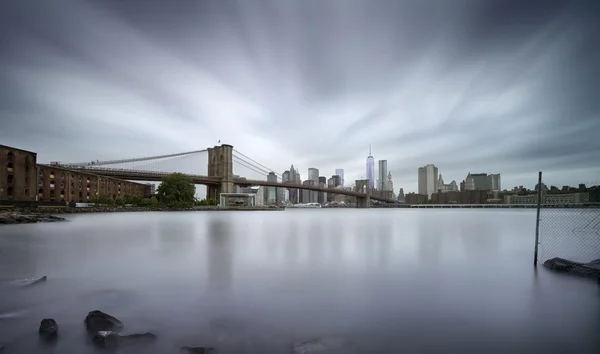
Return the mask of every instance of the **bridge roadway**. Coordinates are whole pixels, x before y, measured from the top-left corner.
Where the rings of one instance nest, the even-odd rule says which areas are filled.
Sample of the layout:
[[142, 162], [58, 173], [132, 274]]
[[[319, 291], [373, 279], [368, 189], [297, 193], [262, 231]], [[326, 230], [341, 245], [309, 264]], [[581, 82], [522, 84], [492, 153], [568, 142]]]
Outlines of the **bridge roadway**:
[[[173, 173], [171, 172], [147, 171], [120, 169], [97, 168], [90, 166], [69, 167], [58, 165], [57, 167], [80, 172], [126, 180], [159, 182], [166, 176]], [[365, 193], [350, 191], [341, 189], [316, 186], [311, 186], [280, 182], [272, 182], [261, 180], [249, 180], [245, 178], [238, 177], [233, 179], [233, 184], [241, 186], [258, 186], [288, 188], [316, 191], [322, 191], [327, 193], [331, 193], [356, 197], [366, 197]], [[221, 177], [210, 177], [208, 176], [185, 174], [192, 179], [195, 184], [220, 186], [221, 182]], [[370, 199], [390, 203], [397, 203], [398, 200], [379, 197], [371, 194]], [[46, 166], [52, 167], [50, 164]]]

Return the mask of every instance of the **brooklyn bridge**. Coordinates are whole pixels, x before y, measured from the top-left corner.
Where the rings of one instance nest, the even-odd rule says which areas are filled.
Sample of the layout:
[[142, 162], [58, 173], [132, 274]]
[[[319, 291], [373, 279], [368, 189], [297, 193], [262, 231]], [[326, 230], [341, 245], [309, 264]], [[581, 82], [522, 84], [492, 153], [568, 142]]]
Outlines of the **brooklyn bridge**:
[[[360, 208], [369, 207], [371, 200], [389, 203], [397, 203], [397, 200], [373, 194], [368, 187], [368, 180], [356, 180], [352, 190], [314, 185], [305, 185], [294, 182], [282, 181], [280, 174], [236, 150], [230, 144], [222, 144], [206, 149], [156, 156], [101, 161], [97, 160], [85, 162], [60, 162], [51, 164], [59, 164], [62, 168], [133, 181], [160, 181], [166, 176], [172, 173], [179, 172], [188, 175], [195, 184], [207, 186], [207, 197], [219, 199], [220, 193], [234, 193], [237, 186], [247, 187], [252, 186], [261, 186], [316, 191], [351, 196], [356, 198], [356, 206]], [[259, 176], [265, 176], [272, 172], [277, 176], [277, 181], [270, 181], [242, 176], [233, 172], [243, 169]], [[200, 174], [193, 169], [187, 168], [188, 171], [181, 171], [181, 160], [187, 166], [197, 165], [198, 161], [206, 160], [206, 174]], [[179, 166], [175, 166], [172, 162], [180, 160]]]

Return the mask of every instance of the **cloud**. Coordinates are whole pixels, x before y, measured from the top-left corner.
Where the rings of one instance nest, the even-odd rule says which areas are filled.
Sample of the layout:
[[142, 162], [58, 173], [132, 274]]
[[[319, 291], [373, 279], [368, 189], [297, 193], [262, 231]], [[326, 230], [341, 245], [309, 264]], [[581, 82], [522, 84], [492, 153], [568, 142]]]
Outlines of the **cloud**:
[[[416, 191], [417, 167], [430, 163], [438, 165], [446, 180], [462, 180], [469, 171], [502, 173], [504, 187], [535, 184], [537, 170], [543, 170], [548, 184], [592, 183], [600, 174], [597, 162], [600, 149], [600, 102], [597, 98], [600, 50], [595, 43], [600, 33], [598, 5], [588, 1], [519, 2], [515, 1], [309, 1], [259, 0], [255, 1], [147, 2], [126, 1], [2, 2], [0, 13], [0, 134], [1, 143], [38, 151], [41, 160], [81, 161], [158, 155], [209, 147], [219, 140], [233, 144], [236, 149], [280, 173], [293, 163], [305, 177], [308, 166], [319, 168], [322, 175], [331, 176], [336, 168], [345, 168], [347, 182], [364, 176], [369, 143], [376, 159], [387, 159], [396, 187]], [[237, 172], [255, 178], [257, 174], [239, 167]]]

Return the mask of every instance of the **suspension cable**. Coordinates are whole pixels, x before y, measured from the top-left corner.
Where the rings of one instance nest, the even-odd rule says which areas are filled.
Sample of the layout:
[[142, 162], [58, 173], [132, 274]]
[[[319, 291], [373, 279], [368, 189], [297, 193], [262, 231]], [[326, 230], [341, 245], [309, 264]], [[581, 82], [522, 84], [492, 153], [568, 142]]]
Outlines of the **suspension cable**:
[[[234, 159], [236, 159], [236, 162], [241, 164], [248, 168], [252, 169], [253, 171], [261, 174], [264, 175], [268, 174], [258, 168], [258, 167], [251, 163], [237, 156], [233, 156]], [[277, 179], [282, 179], [279, 175], [278, 177], [276, 173], [275, 175]]]
[[250, 161], [257, 165], [262, 167], [270, 172], [273, 172], [278, 175], [274, 170], [256, 161], [244, 154], [235, 149], [232, 151], [240, 155]]

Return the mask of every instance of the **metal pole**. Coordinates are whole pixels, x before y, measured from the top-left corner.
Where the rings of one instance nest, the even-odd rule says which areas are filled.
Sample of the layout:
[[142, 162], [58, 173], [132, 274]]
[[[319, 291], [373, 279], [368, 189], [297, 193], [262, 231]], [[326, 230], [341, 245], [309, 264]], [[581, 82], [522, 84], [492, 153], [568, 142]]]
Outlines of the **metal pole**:
[[537, 202], [536, 223], [535, 240], [534, 263], [534, 267], [537, 267], [538, 256], [539, 236], [540, 213], [541, 205], [542, 177], [542, 173], [541, 171], [539, 172], [537, 188], [538, 189], [537, 198]]

